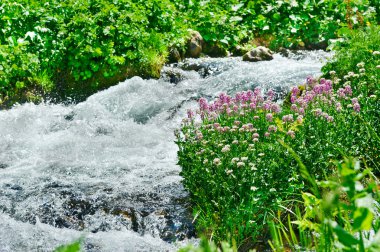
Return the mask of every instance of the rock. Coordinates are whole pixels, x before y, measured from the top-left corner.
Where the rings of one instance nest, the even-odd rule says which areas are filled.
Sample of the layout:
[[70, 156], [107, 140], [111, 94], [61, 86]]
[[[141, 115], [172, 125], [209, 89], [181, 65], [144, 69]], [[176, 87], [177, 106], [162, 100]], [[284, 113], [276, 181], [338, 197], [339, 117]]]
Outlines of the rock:
[[248, 52], [248, 50], [247, 50], [243, 47], [239, 45], [237, 45], [233, 50], [232, 52], [234, 56], [242, 56]]
[[211, 57], [224, 57], [228, 56], [228, 51], [222, 46], [218, 43], [216, 43], [209, 45], [210, 44], [206, 44], [203, 49], [203, 52], [207, 55]]
[[169, 57], [168, 59], [169, 63], [176, 63], [181, 61], [183, 57], [177, 48], [171, 48], [169, 51]]
[[188, 42], [188, 46], [186, 54], [189, 57], [197, 58], [201, 55], [204, 43], [204, 42], [203, 38], [199, 32], [195, 31], [191, 31], [190, 36], [190, 38]]
[[256, 61], [272, 60], [273, 58], [273, 52], [269, 49], [265, 47], [261, 46], [260, 46], [256, 48], [247, 53], [243, 56], [243, 61], [258, 62]]
[[161, 72], [161, 76], [160, 79], [162, 79], [171, 83], [177, 84], [181, 81], [185, 79], [184, 74], [182, 70], [170, 67], [164, 67]]
[[281, 47], [278, 49], [278, 51], [281, 55], [285, 57], [289, 57], [290, 52], [291, 51], [285, 48]]

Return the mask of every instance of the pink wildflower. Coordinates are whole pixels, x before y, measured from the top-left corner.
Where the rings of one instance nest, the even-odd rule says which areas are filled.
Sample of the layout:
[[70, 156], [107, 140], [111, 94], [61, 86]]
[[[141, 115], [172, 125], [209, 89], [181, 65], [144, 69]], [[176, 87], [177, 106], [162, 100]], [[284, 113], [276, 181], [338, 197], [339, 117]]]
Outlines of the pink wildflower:
[[274, 121], [273, 120], [273, 116], [272, 113], [268, 113], [267, 115], [266, 113], [266, 120], [270, 122]]
[[288, 134], [291, 138], [295, 138], [295, 132], [291, 130], [290, 129], [287, 133], [287, 136]]

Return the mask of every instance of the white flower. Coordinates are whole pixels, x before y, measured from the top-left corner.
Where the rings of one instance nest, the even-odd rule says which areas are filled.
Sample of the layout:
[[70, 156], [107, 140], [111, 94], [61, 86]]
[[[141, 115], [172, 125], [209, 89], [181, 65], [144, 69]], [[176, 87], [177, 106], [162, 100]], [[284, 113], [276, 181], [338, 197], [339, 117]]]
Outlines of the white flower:
[[245, 163], [243, 162], [238, 162], [237, 165], [239, 167], [245, 166]]
[[254, 191], [258, 190], [258, 188], [254, 186], [252, 186], [251, 185], [250, 190]]
[[219, 165], [221, 164], [221, 160], [219, 158], [215, 158], [213, 161], [214, 164], [218, 166]]
[[356, 66], [360, 68], [363, 68], [365, 64], [364, 62], [361, 62], [356, 65]]
[[272, 192], [276, 192], [277, 190], [274, 188], [272, 188], [268, 191]]
[[221, 151], [223, 152], [223, 153], [231, 151], [230, 150], [230, 146], [229, 145], [225, 145], [222, 149]]
[[248, 160], [248, 157], [241, 157], [241, 160], [244, 162]]
[[233, 158], [232, 158], [231, 162], [234, 163], [238, 162], [239, 160], [239, 158], [235, 157]]

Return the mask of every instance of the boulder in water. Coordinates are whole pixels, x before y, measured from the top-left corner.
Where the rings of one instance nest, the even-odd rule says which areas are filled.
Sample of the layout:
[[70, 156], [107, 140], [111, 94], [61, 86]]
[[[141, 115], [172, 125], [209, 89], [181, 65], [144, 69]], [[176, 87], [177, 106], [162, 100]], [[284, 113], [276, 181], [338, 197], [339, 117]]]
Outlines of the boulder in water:
[[243, 61], [257, 62], [258, 61], [272, 60], [273, 58], [273, 52], [269, 49], [265, 47], [261, 46], [260, 46], [256, 48], [255, 48], [248, 52], [243, 56]]
[[216, 43], [212, 44], [206, 44], [203, 49], [204, 53], [209, 56], [212, 57], [224, 57], [228, 56], [228, 51], [219, 43]]
[[183, 54], [181, 54], [179, 50], [176, 48], [172, 48], [169, 50], [169, 54], [168, 61], [170, 63], [175, 63], [180, 62], [183, 58]]
[[190, 57], [197, 58], [201, 55], [204, 43], [204, 42], [203, 38], [199, 32], [195, 31], [191, 31], [190, 36], [190, 38], [188, 42], [188, 47], [186, 55]]

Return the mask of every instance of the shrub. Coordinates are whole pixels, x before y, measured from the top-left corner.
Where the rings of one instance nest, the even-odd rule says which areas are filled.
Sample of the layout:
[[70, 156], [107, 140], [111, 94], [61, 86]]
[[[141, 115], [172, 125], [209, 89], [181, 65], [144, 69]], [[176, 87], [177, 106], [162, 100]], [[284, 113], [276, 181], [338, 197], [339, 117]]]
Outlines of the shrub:
[[301, 191], [307, 190], [313, 185], [304, 180], [289, 146], [296, 152], [310, 169], [310, 174], [319, 180], [332, 173], [333, 157], [339, 157], [342, 151], [349, 153], [357, 153], [358, 146], [353, 141], [362, 128], [359, 120], [360, 106], [357, 98], [352, 97], [351, 87], [347, 86], [341, 93], [333, 91], [333, 81], [322, 79], [318, 82], [309, 77], [305, 92], [301, 93], [299, 88], [293, 88], [291, 92], [291, 107], [282, 106], [272, 101], [274, 93], [270, 90], [264, 99], [259, 89], [238, 93], [233, 98], [223, 93], [215, 102], [210, 104], [204, 99], [200, 99], [200, 107], [196, 114], [201, 118], [196, 120], [193, 110], [188, 112], [188, 116], [181, 129], [181, 133], [177, 133], [179, 150], [178, 155], [185, 187], [189, 190], [200, 230], [213, 236], [216, 241], [228, 239], [235, 240], [240, 245], [249, 237], [255, 238], [262, 235], [268, 221], [276, 211], [283, 207], [287, 208], [292, 199], [299, 198]]
[[338, 30], [344, 30], [368, 25], [372, 23], [376, 23], [376, 9], [379, 5], [373, 1], [352, 1], [348, 0], [344, 1], [337, 1], [333, 0], [323, 1], [277, 1], [273, 0], [267, 1], [250, 1], [246, 0], [240, 1], [234, 0], [222, 1], [203, 1], [197, 0], [181, 7], [189, 13], [190, 23], [203, 34], [206, 42], [222, 42], [226, 48], [233, 48], [237, 45], [253, 39], [260, 43], [262, 38], [274, 48], [281, 46], [287, 47], [322, 46], [331, 38], [336, 38]]
[[[161, 68], [167, 55], [167, 48], [174, 44], [184, 44], [183, 38], [187, 33], [186, 28], [177, 17], [177, 10], [170, 0], [160, 1], [155, 0], [145, 1], [138, 1], [124, 0], [111, 2], [106, 0], [64, 1], [51, 0], [47, 1], [30, 1], [20, 0], [16, 1], [5, 0], [0, 5], [1, 18], [0, 23], [0, 43], [3, 57], [0, 58], [0, 64], [3, 69], [1, 83], [1, 94], [2, 98], [11, 97], [16, 92], [25, 92], [37, 85], [44, 86], [47, 80], [54, 80], [55, 84], [62, 83], [60, 79], [65, 78], [66, 82], [75, 82], [74, 89], [83, 90], [77, 86], [89, 84], [89, 88], [105, 87], [98, 84], [99, 73], [105, 78], [110, 78], [116, 75], [125, 75], [126, 68], [130, 68], [135, 75], [158, 77]], [[14, 56], [9, 59], [5, 55], [4, 51], [15, 50]], [[35, 78], [41, 75], [45, 78]], [[51, 90], [51, 84], [47, 90]]]
[[[295, 221], [291, 221], [290, 215], [288, 218], [288, 225], [285, 225], [280, 221], [272, 225], [271, 232], [274, 241], [269, 243], [274, 251], [310, 251], [379, 251], [380, 231], [380, 221], [378, 213], [379, 207], [378, 203], [379, 199], [378, 184], [373, 176], [368, 176], [372, 172], [368, 169], [360, 169], [359, 161], [352, 158], [345, 158], [344, 162], [337, 162], [337, 167], [335, 176], [327, 180], [318, 182], [320, 189], [318, 195], [308, 192], [302, 194], [304, 207], [302, 211], [298, 211], [295, 215]], [[299, 236], [295, 234], [294, 229]]]
[[[379, 171], [380, 155], [379, 145], [380, 139], [378, 133], [380, 130], [380, 65], [380, 26], [374, 26], [374, 27], [349, 33], [344, 41], [339, 43], [334, 47], [336, 51], [335, 57], [323, 67], [325, 77], [333, 78], [336, 83], [335, 89], [339, 89], [344, 88], [344, 85], [351, 85], [353, 94], [359, 98], [362, 109], [359, 123], [365, 126], [359, 137], [355, 138], [360, 147], [363, 151], [364, 155], [360, 157], [363, 161], [370, 163], [370, 166]], [[362, 138], [367, 138], [364, 142]], [[365, 136], [372, 135], [369, 137]]]

